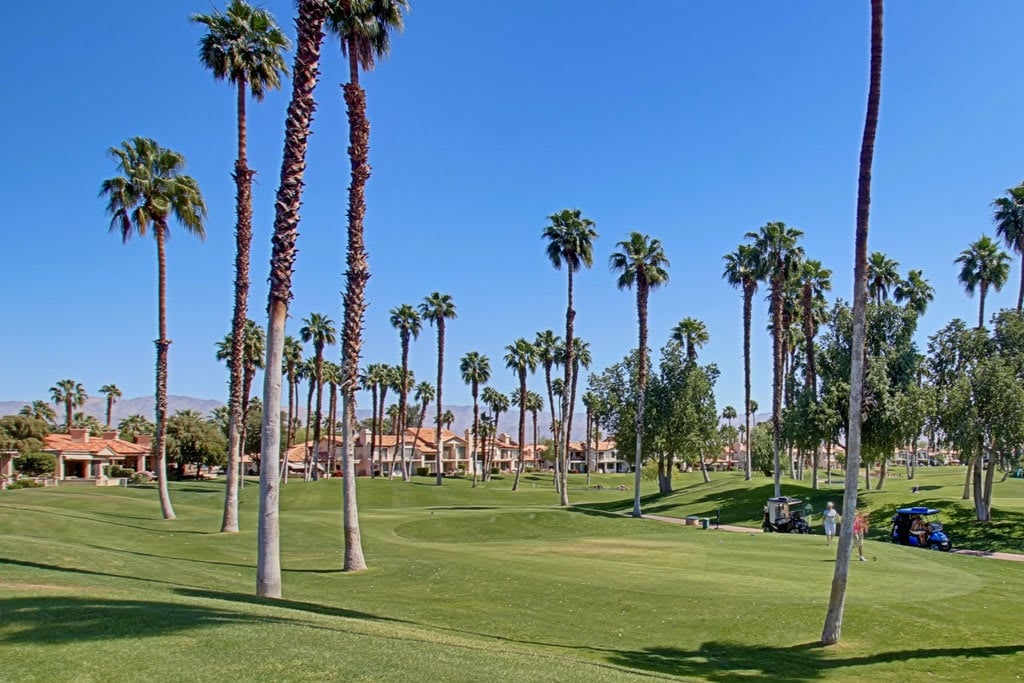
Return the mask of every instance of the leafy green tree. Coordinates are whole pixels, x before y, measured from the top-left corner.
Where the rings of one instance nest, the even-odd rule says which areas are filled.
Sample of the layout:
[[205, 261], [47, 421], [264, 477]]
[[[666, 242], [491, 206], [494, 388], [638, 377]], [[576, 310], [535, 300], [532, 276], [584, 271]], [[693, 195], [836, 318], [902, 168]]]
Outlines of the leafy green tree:
[[473, 402], [473, 449], [471, 454], [472, 460], [472, 485], [475, 489], [477, 484], [478, 462], [480, 443], [479, 389], [481, 384], [486, 384], [490, 377], [490, 365], [488, 357], [475, 351], [470, 351], [465, 354], [460, 362], [460, 374], [464, 383], [470, 385]]
[[35, 452], [28, 452], [15, 458], [13, 462], [15, 470], [29, 477], [35, 477], [52, 475], [56, 469], [57, 460], [55, 455], [49, 453]]
[[998, 247], [998, 244], [986, 235], [982, 235], [978, 240], [970, 244], [968, 249], [964, 250], [955, 261], [961, 268], [958, 278], [968, 295], [972, 297], [976, 289], [979, 293], [979, 315], [978, 328], [984, 328], [984, 314], [985, 300], [990, 287], [998, 293], [1009, 278], [1009, 255]]
[[[568, 291], [566, 315], [565, 354], [563, 383], [568, 390], [562, 397], [562, 418], [558, 441], [562, 450], [559, 456], [562, 464], [561, 471], [566, 473], [574, 405], [570, 401], [575, 347], [573, 343], [575, 314], [573, 303], [573, 275], [582, 268], [591, 268], [593, 260], [593, 243], [598, 237], [594, 221], [584, 217], [579, 209], [565, 209], [548, 217], [549, 224], [545, 227], [542, 236], [546, 243], [546, 253], [553, 266], [560, 271], [564, 265], [568, 276]], [[569, 504], [568, 492], [565, 486], [560, 486], [560, 502], [564, 507]]]
[[617, 285], [619, 289], [635, 288], [638, 320], [638, 363], [635, 381], [635, 396], [636, 400], [634, 504], [631, 516], [638, 518], [642, 516], [640, 501], [640, 481], [643, 455], [644, 411], [648, 373], [648, 326], [647, 321], [649, 292], [666, 284], [669, 278], [667, 269], [670, 265], [660, 241], [638, 232], [631, 232], [627, 239], [617, 244], [618, 251], [610, 256], [611, 271], [618, 273]]
[[197, 476], [199, 466], [219, 466], [224, 464], [226, 460], [227, 441], [222, 431], [215, 422], [206, 419], [194, 410], [180, 410], [168, 419], [167, 433], [168, 439], [168, 454], [179, 467], [179, 476], [183, 476], [185, 464], [197, 465]]
[[76, 412], [73, 417], [73, 427], [78, 428], [83, 428], [88, 429], [90, 436], [100, 436], [104, 431], [104, 425], [96, 418], [83, 412]]
[[[993, 218], [996, 228], [996, 234], [1003, 239], [1005, 245], [1016, 254], [1024, 259], [1024, 183], [1006, 190], [1005, 196], [995, 199], [992, 204], [994, 210]], [[1021, 281], [1016, 310], [1021, 313], [1024, 303], [1024, 268], [1021, 270]]]
[[166, 311], [166, 240], [169, 234], [169, 221], [172, 215], [187, 232], [201, 239], [206, 236], [203, 225], [206, 214], [206, 205], [196, 179], [183, 174], [185, 159], [181, 154], [161, 147], [152, 139], [135, 137], [109, 149], [109, 155], [115, 162], [118, 175], [103, 181], [99, 195], [107, 199], [107, 211], [111, 217], [110, 230], [119, 233], [125, 243], [135, 234], [143, 238], [150, 229], [156, 240], [158, 267], [158, 326], [155, 404], [156, 432], [155, 436], [156, 470], [161, 507], [164, 519], [175, 518], [166, 482], [166, 438], [168, 353], [170, 342], [167, 336]]
[[88, 397], [86, 390], [82, 384], [70, 379], [65, 379], [57, 382], [50, 390], [51, 398], [54, 403], [59, 406], [63, 404], [66, 416], [65, 423], [65, 431], [68, 431], [73, 425], [73, 409], [84, 405]]
[[437, 436], [436, 440], [438, 464], [436, 475], [436, 485], [440, 487], [443, 483], [443, 475], [441, 464], [444, 443], [442, 426], [444, 422], [442, 394], [446, 321], [457, 318], [456, 307], [450, 295], [437, 292], [433, 292], [426, 296], [419, 306], [419, 314], [437, 328], [437, 357], [436, 406], [436, 422]]
[[38, 451], [43, 447], [45, 438], [50, 432], [50, 425], [43, 419], [19, 414], [0, 417], [0, 451], [17, 451], [23, 454]]

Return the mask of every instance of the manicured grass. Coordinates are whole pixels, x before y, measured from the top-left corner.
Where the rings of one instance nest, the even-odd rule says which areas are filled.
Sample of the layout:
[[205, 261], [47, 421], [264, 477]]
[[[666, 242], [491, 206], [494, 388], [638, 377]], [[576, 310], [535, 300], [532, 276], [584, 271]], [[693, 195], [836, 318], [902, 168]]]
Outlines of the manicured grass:
[[[216, 483], [184, 483], [171, 487], [179, 520], [162, 521], [153, 489], [60, 488], [0, 493], [0, 671], [4, 680], [219, 680], [474, 681], [485, 680], [574, 681], [660, 679], [739, 681], [762, 675], [779, 681], [1013, 679], [1024, 666], [1018, 608], [1024, 565], [869, 542], [869, 561], [852, 565], [843, 642], [834, 648], [817, 647], [835, 558], [821, 537], [708, 531], [610, 514], [630, 507], [631, 491], [584, 490], [582, 477], [573, 481], [573, 510], [559, 509], [547, 477], [530, 477], [515, 495], [507, 478], [473, 490], [467, 481], [359, 481], [362, 532], [370, 571], [356, 575], [341, 574], [340, 482], [290, 483], [283, 490], [283, 554], [285, 601], [253, 598], [257, 488], [247, 485], [242, 496], [242, 534], [218, 535], [222, 488]], [[679, 479], [679, 494], [647, 502], [647, 511], [680, 516], [722, 508], [722, 522], [755, 524], [770, 482], [762, 477], [749, 486], [729, 472], [704, 485], [695, 474]], [[957, 475], [938, 471], [919, 478], [926, 497], [899, 504], [940, 500]], [[871, 505], [876, 514], [908, 490], [908, 483], [890, 481]], [[997, 504], [1017, 491], [1011, 514], [1021, 514], [1020, 482], [998, 487]], [[594, 477], [603, 486], [631, 485], [629, 477]], [[802, 496], [796, 484], [787, 482], [783, 492]]]

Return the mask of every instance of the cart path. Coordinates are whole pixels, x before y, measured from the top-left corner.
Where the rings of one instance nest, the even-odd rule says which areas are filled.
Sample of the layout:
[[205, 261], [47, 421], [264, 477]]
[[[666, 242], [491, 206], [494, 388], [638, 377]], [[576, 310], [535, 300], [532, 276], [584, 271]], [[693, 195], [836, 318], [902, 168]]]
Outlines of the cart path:
[[[995, 552], [965, 549], [954, 549], [951, 553], [1009, 561], [1024, 562], [1024, 554], [1017, 554], [1001, 552]], [[744, 527], [729, 525], [710, 526], [708, 530], [717, 530], [744, 533], [763, 533], [760, 529], [752, 527]], [[685, 519], [657, 515], [643, 514], [641, 518], [686, 526]]]

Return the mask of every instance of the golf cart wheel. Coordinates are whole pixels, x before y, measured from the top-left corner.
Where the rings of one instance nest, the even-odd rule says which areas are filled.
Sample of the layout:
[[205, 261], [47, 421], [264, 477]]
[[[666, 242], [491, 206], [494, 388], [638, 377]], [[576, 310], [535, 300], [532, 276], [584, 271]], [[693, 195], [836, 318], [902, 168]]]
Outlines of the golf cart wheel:
[[934, 542], [929, 544], [929, 549], [937, 551], [942, 550], [942, 546], [940, 543]]
[[771, 533], [772, 531], [771, 527], [767, 525], [762, 526], [762, 531], [765, 533]]

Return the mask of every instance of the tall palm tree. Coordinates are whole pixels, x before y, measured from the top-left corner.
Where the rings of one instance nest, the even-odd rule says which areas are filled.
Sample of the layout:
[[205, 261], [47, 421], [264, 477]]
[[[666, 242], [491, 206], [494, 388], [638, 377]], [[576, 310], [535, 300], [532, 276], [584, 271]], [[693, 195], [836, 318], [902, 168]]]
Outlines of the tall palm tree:
[[36, 419], [41, 420], [50, 424], [54, 423], [56, 419], [56, 414], [53, 408], [51, 408], [47, 402], [40, 400], [35, 400], [30, 404], [25, 406], [19, 411], [19, 415]]
[[337, 414], [337, 403], [338, 389], [341, 377], [341, 370], [340, 366], [329, 361], [324, 361], [323, 368], [323, 381], [329, 386], [328, 399], [328, 408], [326, 421], [328, 449], [328, 465], [327, 470], [329, 474], [333, 475], [335, 468], [335, 445]]
[[377, 423], [379, 392], [381, 381], [381, 369], [384, 365], [375, 363], [367, 365], [360, 377], [361, 389], [371, 392], [371, 422], [368, 467], [369, 475], [374, 478], [374, 453], [376, 445]]
[[[580, 209], [565, 209], [548, 217], [549, 224], [543, 229], [542, 238], [547, 241], [546, 253], [553, 266], [560, 270], [564, 264], [568, 277], [565, 347], [564, 380], [565, 386], [571, 389], [574, 350], [573, 342], [575, 311], [573, 307], [573, 274], [583, 268], [591, 268], [593, 260], [593, 241], [598, 237], [593, 220], [583, 217]], [[567, 392], [562, 401], [564, 447], [560, 456], [564, 465], [569, 451], [573, 406], [569, 401], [571, 392]], [[561, 505], [569, 505], [568, 493], [563, 485], [560, 495]]]
[[[414, 449], [419, 440], [420, 432], [425, 420], [426, 414], [429, 403], [435, 399], [435, 393], [433, 385], [426, 381], [422, 381], [416, 385], [414, 396], [420, 406], [413, 446]], [[441, 462], [439, 458], [437, 461], [437, 467], [441, 467]]]
[[757, 278], [768, 283], [770, 295], [772, 324], [773, 354], [773, 437], [775, 496], [781, 495], [779, 449], [781, 438], [782, 397], [784, 380], [783, 311], [786, 289], [803, 255], [803, 249], [796, 243], [803, 233], [780, 222], [773, 222], [762, 226], [758, 232], [748, 232], [745, 238], [753, 240], [757, 258]]
[[527, 383], [527, 373], [535, 372], [537, 368], [537, 355], [536, 350], [530, 342], [523, 338], [518, 338], [511, 344], [505, 347], [506, 353], [504, 359], [507, 367], [518, 375], [519, 383], [519, 412], [518, 435], [519, 455], [512, 490], [518, 491], [520, 478], [523, 466], [523, 451], [526, 439]]
[[670, 338], [685, 347], [687, 360], [696, 361], [697, 357], [697, 350], [709, 342], [709, 335], [706, 326], [703, 321], [687, 316], [673, 327], [670, 333]]
[[452, 410], [448, 409], [442, 414], [441, 418], [441, 422], [444, 428], [450, 430], [451, 427], [455, 420], [455, 415]]
[[738, 414], [735, 408], [730, 405], [724, 407], [722, 414], [722, 418], [726, 420], [730, 427], [732, 426], [732, 421], [737, 418]]
[[477, 482], [480, 432], [479, 409], [479, 386], [489, 381], [491, 369], [488, 357], [475, 351], [470, 351], [465, 354], [460, 362], [460, 372], [463, 382], [470, 386], [473, 400], [473, 447], [471, 455], [472, 459], [472, 486], [476, 488]]
[[[379, 419], [377, 425], [379, 438], [378, 443], [383, 443], [383, 437], [385, 434], [384, 425], [384, 421], [386, 409], [386, 398], [388, 390], [399, 392], [401, 389], [402, 371], [400, 367], [390, 365], [382, 364], [381, 369], [381, 377], [379, 405]], [[398, 411], [398, 407], [396, 403], [395, 407], [395, 415], [397, 420]], [[392, 427], [396, 424], [393, 420]], [[381, 465], [383, 466], [383, 455]]]
[[111, 425], [112, 409], [114, 404], [118, 398], [122, 397], [122, 392], [115, 384], [107, 384], [100, 388], [99, 393], [106, 395], [105, 427], [110, 430]]
[[[859, 173], [855, 249], [853, 325], [849, 411], [848, 447], [843, 510], [852, 515], [857, 506], [857, 485], [859, 474], [864, 349], [867, 294], [867, 248], [872, 164], [880, 98], [882, 58], [882, 0], [871, 0], [871, 53], [868, 103], [861, 148]], [[853, 544], [852, 524], [842, 524], [829, 603], [821, 639], [824, 645], [837, 643], [840, 639], [851, 549]]]
[[419, 306], [420, 315], [437, 328], [437, 343], [438, 353], [436, 391], [437, 397], [436, 405], [437, 417], [436, 421], [437, 433], [437, 453], [438, 463], [436, 483], [440, 487], [443, 483], [443, 475], [440, 467], [440, 463], [443, 456], [442, 407], [442, 390], [445, 337], [445, 321], [457, 318], [456, 307], [450, 295], [437, 292], [433, 292], [426, 296]]
[[296, 400], [298, 377], [298, 369], [302, 361], [302, 348], [300, 342], [290, 335], [286, 335], [282, 355], [282, 372], [288, 383], [288, 418], [285, 450], [290, 449], [294, 438], [294, 422], [298, 412], [298, 405]]
[[[242, 420], [239, 427], [232, 431], [229, 405], [228, 438], [232, 438], [232, 433], [238, 441], [234, 450], [229, 447], [224, 517], [221, 531], [238, 532], [238, 499], [237, 489], [240, 484], [244, 485], [244, 480], [236, 477], [236, 473], [243, 471], [244, 449], [247, 427], [247, 420]], [[252, 320], [247, 320], [243, 330], [243, 339], [241, 344], [243, 373], [240, 402], [242, 413], [248, 416], [251, 387], [257, 369], [264, 368], [265, 336], [263, 329]], [[237, 346], [233, 341], [234, 333], [230, 332], [217, 345], [216, 359], [227, 362], [229, 369], [234, 367], [233, 355]]]
[[597, 404], [597, 397], [593, 392], [588, 391], [581, 397], [586, 410], [584, 447], [587, 479], [587, 486], [590, 486], [592, 471], [592, 457], [591, 446], [593, 435], [592, 431], [595, 414], [595, 408]]
[[[408, 358], [411, 339], [417, 339], [422, 327], [422, 320], [416, 308], [409, 304], [403, 304], [391, 310], [390, 315], [390, 324], [399, 332], [401, 347], [401, 377], [408, 379]], [[403, 480], [408, 480], [408, 472], [406, 468], [405, 443], [405, 421], [408, 393], [411, 387], [407, 380], [401, 384], [399, 399], [399, 418], [400, 422], [397, 426], [397, 432], [399, 436], [399, 451], [401, 455], [403, 471]]]
[[323, 364], [324, 348], [328, 345], [332, 346], [337, 343], [336, 330], [333, 320], [322, 314], [312, 312], [308, 317], [303, 319], [304, 326], [298, 331], [303, 342], [312, 343], [314, 348], [314, 370], [315, 374], [313, 378], [316, 388], [315, 417], [312, 421], [313, 429], [313, 468], [307, 468], [307, 478], [318, 479], [319, 450], [321, 426], [322, 422]]
[[[482, 394], [482, 402], [490, 408], [493, 416], [494, 434], [500, 433], [500, 425], [499, 420], [502, 413], [507, 412], [510, 406], [509, 397], [502, 393], [491, 387], [484, 387]], [[485, 448], [483, 480], [490, 481], [490, 476], [493, 451], [493, 443]]]
[[908, 278], [899, 282], [894, 290], [894, 298], [897, 303], [906, 303], [907, 307], [921, 316], [926, 312], [928, 304], [934, 300], [934, 289], [923, 276], [923, 271], [919, 269], [913, 269], [908, 272]]
[[617, 244], [618, 251], [610, 256], [611, 271], [618, 273], [617, 285], [619, 289], [635, 288], [638, 320], [638, 366], [636, 384], [636, 424], [634, 502], [632, 517], [641, 517], [640, 494], [645, 397], [647, 384], [648, 342], [647, 316], [650, 290], [659, 288], [668, 282], [669, 277], [667, 269], [670, 263], [665, 254], [660, 240], [651, 238], [647, 235], [635, 231], [630, 233], [627, 239]]
[[984, 309], [986, 296], [990, 288], [997, 292], [1002, 289], [1009, 277], [1009, 254], [999, 248], [998, 244], [986, 235], [982, 235], [978, 240], [970, 244], [968, 249], [964, 250], [955, 261], [961, 268], [958, 279], [969, 296], [973, 296], [976, 288], [979, 292], [979, 316], [978, 329], [984, 328]]
[[[534, 347], [537, 351], [539, 364], [543, 366], [551, 419], [551, 430], [554, 448], [552, 455], [553, 460], [557, 468], [558, 462], [558, 454], [561, 450], [559, 446], [559, 433], [558, 424], [555, 419], [556, 412], [555, 408], [552, 375], [553, 367], [560, 364], [560, 360], [564, 354], [562, 350], [562, 339], [549, 329], [537, 333], [534, 343]], [[560, 492], [560, 478], [555, 478], [559, 486]]]
[[[1011, 251], [1024, 258], [1024, 183], [1006, 190], [1006, 196], [995, 199], [992, 204], [994, 210], [993, 215], [993, 220], [996, 226], [996, 235], [1003, 239], [1004, 243]], [[1024, 305], [1024, 267], [1021, 269], [1021, 282], [1018, 296], [1017, 311], [1021, 312]]]
[[757, 291], [759, 261], [757, 251], [753, 245], [740, 244], [735, 252], [728, 254], [724, 257], [726, 264], [722, 275], [731, 286], [741, 288], [743, 301], [743, 341], [745, 406], [749, 407], [745, 412], [745, 448], [747, 455], [745, 462], [745, 480], [751, 480], [750, 436], [752, 427], [749, 406], [751, 402], [751, 376], [750, 346], [753, 296]]
[[362, 327], [366, 308], [365, 288], [370, 275], [364, 236], [365, 188], [371, 171], [368, 159], [370, 126], [366, 111], [366, 95], [360, 84], [360, 70], [372, 70], [377, 62], [389, 54], [391, 32], [403, 28], [403, 13], [409, 9], [406, 0], [374, 0], [370, 2], [351, 0], [333, 0], [327, 21], [330, 29], [338, 37], [343, 56], [348, 58], [349, 80], [343, 87], [349, 126], [349, 157], [351, 172], [348, 199], [346, 265], [346, 283], [344, 293], [344, 320], [342, 334], [343, 455], [345, 466], [343, 489], [343, 516], [345, 538], [344, 571], [358, 571], [366, 568], [361, 542], [351, 446], [351, 425], [355, 412], [355, 394], [362, 343]]
[[70, 434], [70, 429], [73, 425], [73, 418], [74, 408], [80, 407], [84, 405], [88, 397], [87, 393], [83, 385], [71, 379], [65, 379], [57, 382], [50, 389], [51, 399], [58, 408], [64, 407], [66, 416], [65, 431]]
[[156, 440], [155, 447], [159, 496], [164, 519], [174, 518], [166, 480], [166, 433], [168, 350], [171, 341], [167, 338], [166, 319], [166, 242], [171, 216], [188, 232], [201, 239], [205, 236], [203, 224], [206, 214], [206, 205], [196, 179], [182, 173], [185, 165], [184, 156], [161, 147], [152, 139], [136, 137], [108, 150], [119, 174], [102, 182], [99, 196], [107, 198], [107, 212], [111, 215], [110, 230], [120, 234], [123, 242], [127, 242], [134, 233], [142, 237], [151, 229], [157, 245], [158, 273], [158, 338], [156, 342]]
[[869, 295], [878, 305], [888, 300], [890, 292], [898, 286], [901, 280], [898, 269], [900, 263], [889, 258], [882, 252], [877, 251], [871, 253], [867, 264], [868, 290]]
[[191, 20], [207, 27], [208, 31], [200, 40], [199, 59], [202, 65], [212, 72], [216, 80], [226, 80], [236, 88], [237, 154], [233, 173], [236, 185], [236, 249], [232, 336], [234, 347], [230, 356], [228, 451], [228, 462], [224, 516], [220, 532], [238, 532], [237, 495], [238, 482], [235, 475], [244, 455], [245, 409], [243, 405], [243, 338], [247, 321], [247, 304], [249, 289], [249, 266], [252, 235], [252, 212], [251, 189], [254, 172], [247, 165], [247, 140], [246, 97], [248, 92], [258, 101], [262, 101], [266, 92], [280, 88], [282, 76], [288, 73], [284, 55], [290, 44], [270, 13], [264, 9], [253, 7], [243, 0], [232, 0], [224, 13], [194, 14]]
[[305, 474], [304, 479], [308, 481], [309, 477], [309, 472], [312, 466], [313, 451], [316, 446], [310, 446], [312, 425], [314, 417], [313, 400], [317, 385], [316, 378], [316, 363], [315, 358], [307, 358], [303, 363], [300, 370], [300, 376], [307, 384], [306, 417], [303, 440], [306, 445]]
[[535, 462], [539, 461], [537, 452], [538, 444], [538, 414], [544, 407], [544, 399], [539, 393], [528, 390], [526, 400], [526, 409], [531, 413], [532, 419], [532, 427], [533, 431], [532, 446]]
[[[324, 35], [323, 29], [329, 3], [325, 0], [298, 0], [296, 48], [292, 71], [292, 92], [286, 115], [284, 148], [279, 185], [276, 196], [268, 297], [267, 354], [264, 378], [261, 462], [273, 462], [280, 452], [281, 368], [288, 306], [292, 296], [291, 281], [294, 267], [308, 138], [315, 103], [314, 90], [318, 78], [320, 52]], [[281, 594], [279, 513], [279, 474], [276, 468], [262, 466], [260, 476], [260, 496], [257, 559], [257, 595], [278, 598]]]
[[806, 386], [815, 396], [817, 391], [817, 383], [814, 341], [817, 331], [815, 310], [816, 302], [824, 300], [824, 293], [831, 291], [831, 279], [832, 271], [823, 267], [821, 261], [810, 259], [803, 262], [798, 274], [800, 287], [801, 318], [803, 329], [806, 358]]

